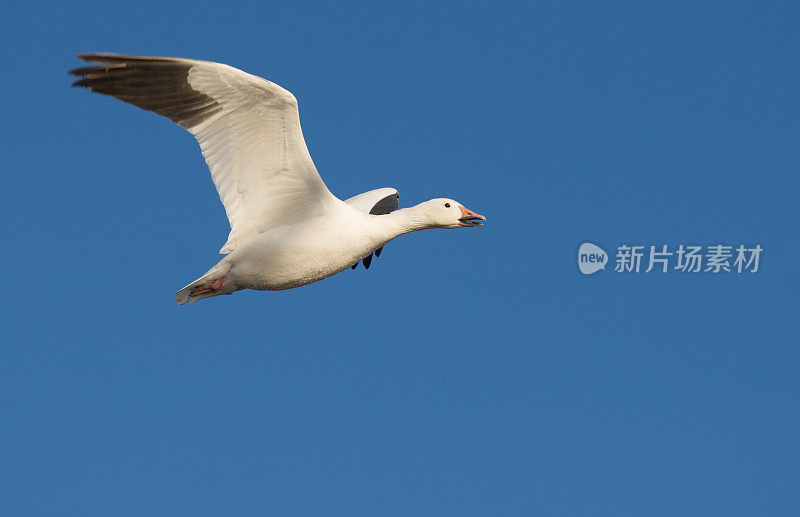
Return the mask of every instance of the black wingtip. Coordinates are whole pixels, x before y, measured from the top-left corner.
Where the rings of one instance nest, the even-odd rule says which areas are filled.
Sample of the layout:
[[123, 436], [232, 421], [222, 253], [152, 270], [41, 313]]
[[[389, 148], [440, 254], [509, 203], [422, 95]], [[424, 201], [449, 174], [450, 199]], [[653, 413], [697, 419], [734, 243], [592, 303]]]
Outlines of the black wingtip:
[[120, 56], [112, 53], [96, 52], [89, 52], [87, 53], [81, 53], [76, 55], [77, 58], [87, 62], [107, 62]]

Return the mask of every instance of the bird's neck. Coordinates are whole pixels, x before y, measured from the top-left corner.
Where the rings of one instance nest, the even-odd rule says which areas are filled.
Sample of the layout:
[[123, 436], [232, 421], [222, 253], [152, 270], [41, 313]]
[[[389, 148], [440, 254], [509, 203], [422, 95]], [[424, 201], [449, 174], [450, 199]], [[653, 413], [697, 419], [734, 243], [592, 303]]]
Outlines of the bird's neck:
[[396, 210], [388, 214], [378, 216], [374, 218], [380, 225], [387, 241], [403, 234], [435, 227], [428, 222], [427, 223], [419, 204], [417, 206]]

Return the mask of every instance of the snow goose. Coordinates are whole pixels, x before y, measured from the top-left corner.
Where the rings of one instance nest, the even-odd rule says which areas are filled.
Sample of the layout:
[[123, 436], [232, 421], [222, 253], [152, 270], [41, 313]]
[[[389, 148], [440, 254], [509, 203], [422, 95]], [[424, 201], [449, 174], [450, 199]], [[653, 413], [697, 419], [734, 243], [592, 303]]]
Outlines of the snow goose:
[[80, 78], [73, 85], [111, 96], [166, 117], [193, 134], [200, 146], [232, 228], [220, 253], [227, 255], [205, 274], [176, 293], [176, 303], [181, 304], [245, 289], [280, 290], [306, 285], [355, 266], [361, 260], [368, 269], [373, 255], [378, 256], [383, 246], [399, 235], [427, 228], [455, 228], [481, 226], [484, 218], [451, 199], [432, 199], [410, 208], [398, 209], [398, 192], [392, 188], [376, 189], [342, 201], [329, 191], [312, 162], [301, 131], [297, 101], [290, 92], [271, 82], [223, 64], [178, 58], [94, 53], [77, 56], [94, 65], [70, 71]]

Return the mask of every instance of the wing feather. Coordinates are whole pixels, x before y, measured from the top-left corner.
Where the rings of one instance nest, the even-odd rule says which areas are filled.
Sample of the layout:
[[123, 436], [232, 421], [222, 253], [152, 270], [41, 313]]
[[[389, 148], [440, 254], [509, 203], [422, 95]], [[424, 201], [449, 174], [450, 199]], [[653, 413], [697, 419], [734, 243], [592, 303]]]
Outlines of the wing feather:
[[230, 236], [220, 253], [232, 251], [267, 229], [303, 220], [322, 213], [335, 199], [318, 174], [306, 146], [300, 125], [297, 101], [291, 93], [275, 84], [224, 64], [188, 59], [95, 53], [79, 55], [82, 60], [101, 64], [74, 69], [70, 72], [80, 78], [73, 85], [111, 96], [166, 117], [192, 133], [198, 141], [231, 225]]

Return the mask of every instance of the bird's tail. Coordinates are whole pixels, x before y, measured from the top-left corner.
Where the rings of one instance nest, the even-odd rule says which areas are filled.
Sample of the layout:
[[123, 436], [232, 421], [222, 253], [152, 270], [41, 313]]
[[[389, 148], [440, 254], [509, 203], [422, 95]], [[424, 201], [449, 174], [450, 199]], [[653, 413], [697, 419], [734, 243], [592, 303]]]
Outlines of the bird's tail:
[[238, 290], [226, 277], [231, 268], [230, 263], [219, 263], [202, 276], [175, 293], [175, 303], [181, 305], [187, 302], [193, 303], [202, 299], [224, 294], [230, 294]]

